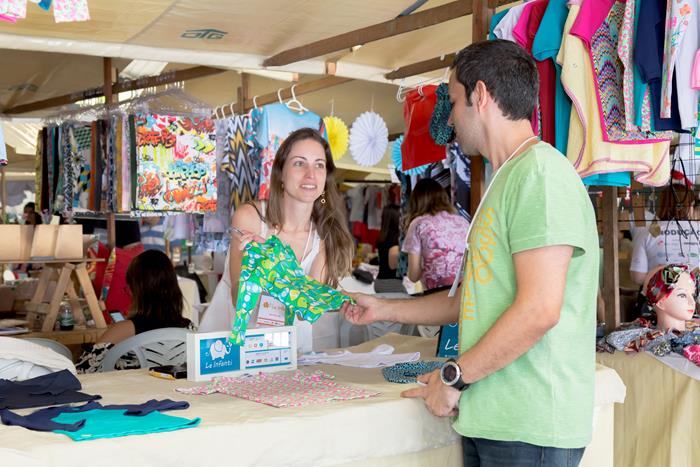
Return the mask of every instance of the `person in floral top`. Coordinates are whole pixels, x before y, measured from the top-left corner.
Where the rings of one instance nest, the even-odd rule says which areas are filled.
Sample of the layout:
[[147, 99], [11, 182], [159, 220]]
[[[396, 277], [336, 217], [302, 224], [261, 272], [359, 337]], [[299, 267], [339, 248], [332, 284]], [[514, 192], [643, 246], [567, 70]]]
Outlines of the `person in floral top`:
[[422, 179], [416, 185], [411, 195], [406, 223], [408, 227], [402, 249], [409, 257], [408, 278], [415, 282], [421, 280], [426, 289], [431, 289], [451, 285], [459, 271], [465, 248], [465, 237], [469, 224], [468, 220], [457, 214], [446, 192], [437, 181], [430, 179]]

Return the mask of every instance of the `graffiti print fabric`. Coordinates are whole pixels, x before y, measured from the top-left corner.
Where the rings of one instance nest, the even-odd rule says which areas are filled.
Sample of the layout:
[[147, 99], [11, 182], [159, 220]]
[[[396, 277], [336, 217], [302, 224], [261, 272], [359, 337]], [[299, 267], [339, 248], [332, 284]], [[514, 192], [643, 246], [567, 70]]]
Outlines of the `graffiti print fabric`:
[[152, 115], [138, 115], [135, 122], [136, 138], [137, 177], [136, 209], [146, 211], [177, 211], [195, 213], [211, 212], [216, 210], [217, 189], [216, 178], [215, 130], [213, 120], [206, 118], [194, 118]]

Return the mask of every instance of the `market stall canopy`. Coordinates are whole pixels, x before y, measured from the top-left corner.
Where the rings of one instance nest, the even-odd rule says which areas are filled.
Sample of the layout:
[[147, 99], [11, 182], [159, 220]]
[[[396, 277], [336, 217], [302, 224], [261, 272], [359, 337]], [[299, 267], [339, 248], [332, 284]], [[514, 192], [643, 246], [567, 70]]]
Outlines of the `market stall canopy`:
[[[213, 66], [234, 69], [261, 69], [265, 60], [282, 52], [353, 31], [391, 21], [415, 3], [411, 0], [354, 0], [350, 2], [267, 0], [182, 0], [178, 1], [154, 0], [89, 0], [91, 20], [77, 23], [55, 23], [52, 15], [29, 3], [27, 18], [14, 24], [0, 23], [0, 48], [132, 59], [140, 59]], [[471, 15], [462, 14], [466, 5], [470, 12], [471, 1], [456, 2], [448, 0], [430, 0], [409, 16], [442, 9], [424, 18], [431, 26], [357, 46], [291, 63], [274, 69], [310, 74], [324, 74], [326, 60], [337, 62], [336, 75], [360, 79], [384, 81], [384, 74], [404, 65], [454, 52], [467, 44], [471, 36]]]

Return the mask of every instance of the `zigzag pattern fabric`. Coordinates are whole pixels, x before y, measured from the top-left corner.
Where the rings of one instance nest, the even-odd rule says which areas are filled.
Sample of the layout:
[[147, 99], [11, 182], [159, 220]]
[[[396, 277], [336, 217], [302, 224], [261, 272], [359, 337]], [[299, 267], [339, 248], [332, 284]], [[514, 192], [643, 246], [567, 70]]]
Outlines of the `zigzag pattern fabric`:
[[615, 1], [607, 17], [591, 38], [591, 54], [593, 69], [597, 83], [598, 101], [602, 119], [601, 124], [602, 130], [608, 141], [637, 141], [651, 139], [657, 139], [663, 136], [658, 133], [644, 131], [635, 125], [632, 132], [627, 130], [623, 95], [624, 67], [618, 56], [617, 50], [618, 40], [625, 13], [625, 6], [623, 2]]
[[221, 130], [225, 133], [221, 169], [227, 174], [231, 181], [231, 193], [229, 205], [233, 211], [241, 204], [256, 198], [258, 194], [261, 160], [253, 142], [252, 122], [250, 116], [244, 115], [224, 119], [220, 121]]

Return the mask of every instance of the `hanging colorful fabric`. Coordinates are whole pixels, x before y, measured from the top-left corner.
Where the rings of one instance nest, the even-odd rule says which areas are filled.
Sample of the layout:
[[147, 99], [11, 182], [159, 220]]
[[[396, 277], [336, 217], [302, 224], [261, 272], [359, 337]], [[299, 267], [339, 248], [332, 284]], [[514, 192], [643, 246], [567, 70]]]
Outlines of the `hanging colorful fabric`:
[[426, 170], [429, 165], [425, 165], [406, 170], [403, 170], [402, 165], [403, 167], [402, 157], [401, 146], [403, 142], [404, 138], [403, 134], [393, 141], [391, 154], [392, 156], [392, 161], [396, 170], [400, 171], [410, 176], [419, 174]]
[[374, 112], [364, 112], [356, 119], [351, 128], [349, 141], [351, 154], [353, 158], [359, 165], [366, 166], [375, 166], [382, 158], [388, 145], [388, 130], [384, 121], [381, 116]]
[[221, 151], [221, 169], [229, 177], [231, 184], [229, 207], [234, 210], [241, 204], [256, 198], [258, 193], [261, 162], [259, 151], [255, 151], [252, 116], [244, 115], [238, 115], [223, 119], [217, 121], [217, 136], [220, 132], [223, 139]]
[[138, 183], [138, 193], [135, 201], [137, 209], [145, 211], [176, 211], [194, 213], [212, 212], [216, 210], [217, 189], [216, 184], [216, 159], [214, 122], [208, 118], [196, 118], [155, 115], [141, 115], [136, 117], [136, 139]]
[[88, 5], [87, 0], [53, 0], [54, 18], [56, 23], [67, 22], [78, 22], [90, 20]]
[[257, 306], [260, 295], [264, 292], [286, 305], [285, 325], [293, 325], [295, 313], [299, 318], [313, 324], [323, 312], [339, 309], [343, 303], [352, 299], [330, 287], [306, 276], [301, 268], [291, 247], [280, 241], [276, 236], [272, 236], [264, 243], [252, 242], [247, 245], [242, 258], [235, 317], [230, 340], [236, 344], [243, 343], [250, 316]]
[[436, 92], [436, 86], [425, 86], [409, 92], [406, 96], [404, 107], [404, 119], [406, 127], [405, 139], [402, 145], [403, 165], [404, 170], [439, 161], [445, 159], [445, 147], [435, 143], [430, 134], [429, 127], [437, 99]]
[[340, 118], [333, 116], [328, 116], [323, 119], [325, 124], [332, 155], [334, 161], [338, 160], [347, 152], [349, 141], [349, 132], [347, 126]]
[[430, 123], [430, 134], [437, 145], [447, 145], [454, 137], [454, 129], [447, 123], [450, 115], [452, 106], [449, 100], [448, 87], [447, 83], [441, 83], [436, 90], [437, 99]]

